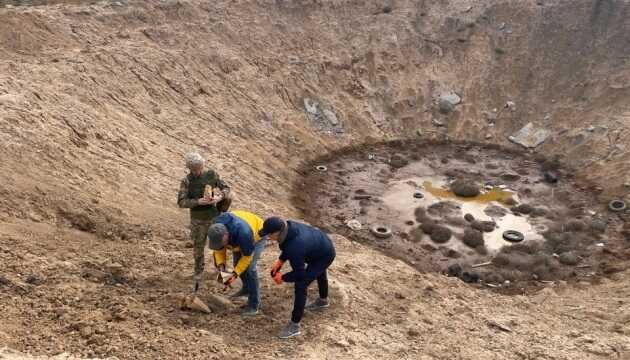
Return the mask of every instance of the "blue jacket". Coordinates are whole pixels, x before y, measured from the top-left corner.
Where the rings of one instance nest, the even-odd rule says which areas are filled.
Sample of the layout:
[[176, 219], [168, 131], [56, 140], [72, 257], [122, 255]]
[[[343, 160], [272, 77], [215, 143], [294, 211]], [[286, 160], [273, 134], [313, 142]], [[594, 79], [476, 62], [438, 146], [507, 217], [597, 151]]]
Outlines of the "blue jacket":
[[254, 235], [250, 226], [243, 220], [229, 212], [225, 212], [215, 218], [213, 222], [216, 223], [223, 224], [227, 228], [229, 235], [229, 240], [228, 245], [233, 248], [240, 248], [240, 251], [243, 256], [251, 256], [254, 251]]
[[321, 261], [330, 261], [335, 255], [335, 250], [332, 242], [328, 236], [320, 230], [311, 226], [297, 222], [291, 221], [287, 221], [287, 234], [285, 239], [279, 246], [281, 251], [280, 260], [290, 262], [293, 271], [287, 273], [282, 276], [283, 281], [288, 282], [296, 282], [305, 278], [305, 264], [314, 263]]

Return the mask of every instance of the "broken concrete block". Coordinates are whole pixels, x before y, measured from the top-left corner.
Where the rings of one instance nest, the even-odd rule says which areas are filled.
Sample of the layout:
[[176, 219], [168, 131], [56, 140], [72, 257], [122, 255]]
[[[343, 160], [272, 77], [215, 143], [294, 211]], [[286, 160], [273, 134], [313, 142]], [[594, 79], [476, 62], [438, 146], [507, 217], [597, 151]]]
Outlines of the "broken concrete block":
[[550, 135], [550, 131], [545, 129], [535, 128], [533, 124], [530, 122], [522, 128], [516, 133], [508, 138], [511, 141], [518, 144], [528, 148], [534, 148], [538, 146], [544, 142]]

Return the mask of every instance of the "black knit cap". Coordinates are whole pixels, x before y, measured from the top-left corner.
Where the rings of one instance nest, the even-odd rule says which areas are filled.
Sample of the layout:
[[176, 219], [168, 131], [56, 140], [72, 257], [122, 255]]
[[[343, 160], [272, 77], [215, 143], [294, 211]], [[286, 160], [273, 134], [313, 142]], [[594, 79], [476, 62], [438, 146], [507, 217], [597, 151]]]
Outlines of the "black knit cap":
[[259, 231], [259, 235], [262, 237], [266, 236], [273, 233], [280, 231], [284, 228], [285, 224], [283, 220], [279, 217], [270, 217], [265, 220], [263, 224], [263, 228]]

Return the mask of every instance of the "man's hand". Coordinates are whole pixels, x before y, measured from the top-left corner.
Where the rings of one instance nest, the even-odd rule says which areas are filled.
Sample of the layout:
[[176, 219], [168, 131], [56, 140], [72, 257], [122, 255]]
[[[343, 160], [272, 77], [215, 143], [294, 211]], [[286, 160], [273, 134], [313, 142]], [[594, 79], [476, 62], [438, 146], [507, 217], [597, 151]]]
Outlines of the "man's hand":
[[282, 277], [282, 272], [281, 274], [278, 270], [272, 277], [274, 281], [277, 285], [279, 285], [283, 282]]
[[210, 205], [214, 204], [213, 200], [212, 199], [204, 198], [199, 198], [197, 201], [199, 206], [200, 205]]
[[284, 263], [282, 260], [278, 259], [277, 259], [274, 264], [270, 272], [272, 278], [275, 277], [276, 273], [279, 272], [282, 267]]
[[238, 278], [238, 274], [235, 272], [233, 272], [231, 277], [226, 280], [225, 280], [223, 284], [227, 287], [230, 287], [233, 282]]

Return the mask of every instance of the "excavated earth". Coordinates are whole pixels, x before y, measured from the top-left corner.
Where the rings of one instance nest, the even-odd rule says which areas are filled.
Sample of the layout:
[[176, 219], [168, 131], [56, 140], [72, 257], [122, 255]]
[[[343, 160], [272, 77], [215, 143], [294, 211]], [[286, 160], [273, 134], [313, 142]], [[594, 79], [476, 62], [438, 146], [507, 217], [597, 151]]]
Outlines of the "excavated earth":
[[[67, 359], [90, 358], [145, 359], [391, 359], [630, 359], [629, 213], [606, 211], [612, 199], [630, 202], [630, 4], [625, 0], [472, 1], [374, 0], [143, 0], [93, 1], [0, 0], [0, 359]], [[211, 302], [220, 295], [210, 263], [199, 295], [215, 309], [211, 315], [181, 310], [177, 304], [192, 290], [192, 256], [187, 213], [175, 205], [186, 152], [199, 150], [235, 191], [234, 208], [303, 219], [331, 231], [339, 255], [330, 270], [332, 307], [324, 313], [305, 315], [302, 337], [283, 342], [274, 337], [290, 316], [292, 287], [275, 285], [265, 274], [279, 253], [275, 246], [268, 246], [261, 259], [262, 313], [252, 320], [239, 317], [239, 304]], [[498, 229], [480, 235], [463, 216], [479, 204], [496, 207], [471, 213], [476, 220], [501, 222], [499, 213], [533, 230], [520, 246], [495, 247]], [[499, 205], [452, 198], [446, 187], [455, 179], [478, 185], [487, 199], [512, 189], [516, 203], [502, 210]], [[456, 264], [481, 277], [476, 285], [441, 273]], [[393, 229], [391, 238], [377, 241], [366, 230], [374, 224]], [[534, 143], [527, 149], [519, 145], [521, 128]], [[549, 169], [556, 171], [557, 184], [541, 181]], [[358, 220], [362, 230], [349, 230], [349, 220]]]

